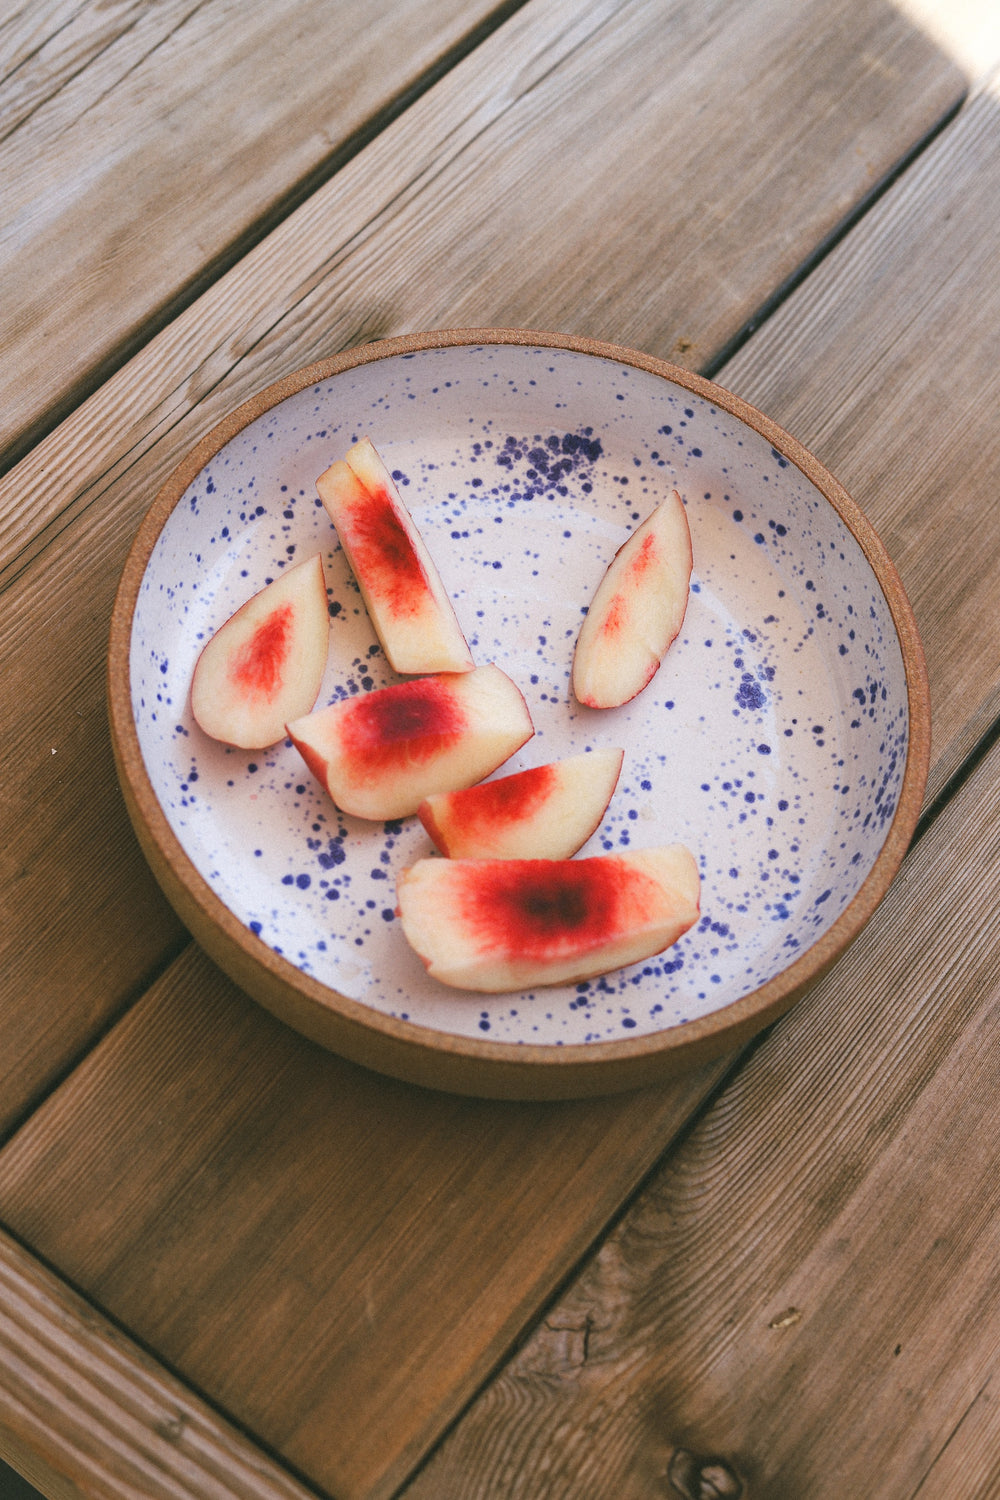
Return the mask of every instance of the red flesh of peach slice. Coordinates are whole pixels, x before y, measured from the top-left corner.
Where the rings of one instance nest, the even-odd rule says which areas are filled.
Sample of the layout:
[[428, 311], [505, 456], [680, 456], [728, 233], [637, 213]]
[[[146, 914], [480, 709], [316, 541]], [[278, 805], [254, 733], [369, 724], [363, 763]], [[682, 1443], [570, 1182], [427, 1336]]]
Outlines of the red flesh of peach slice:
[[414, 679], [339, 702], [288, 724], [287, 731], [312, 772], [343, 812], [374, 820], [396, 819], [414, 813], [423, 799], [437, 792], [471, 785], [491, 773], [531, 737], [534, 730], [523, 696], [510, 678], [492, 663], [466, 672]]
[[514, 773], [461, 790], [441, 793], [424, 800], [417, 813], [440, 853], [453, 858], [519, 858], [566, 859], [576, 852], [597, 829], [614, 791], [621, 770], [623, 750], [602, 749]]
[[400, 874], [397, 886], [398, 910], [404, 934], [433, 978], [446, 985], [478, 992], [499, 993], [589, 978], [651, 957], [673, 944], [698, 919], [700, 882], [694, 857], [682, 845], [574, 860], [421, 860]]
[[317, 480], [318, 493], [333, 523], [360, 589], [373, 625], [392, 668], [402, 674], [468, 671], [474, 662], [450, 600], [424, 542], [400, 496], [396, 483], [367, 437], [350, 449], [345, 460], [333, 463]]
[[635, 697], [655, 675], [668, 648], [679, 633], [686, 610], [692, 566], [691, 538], [685, 508], [679, 494], [673, 490], [618, 550], [596, 592], [578, 636], [573, 667], [573, 690], [579, 702], [593, 708], [617, 707]]
[[216, 632], [200, 654], [192, 680], [191, 705], [195, 720], [210, 737], [241, 748], [264, 748], [283, 738], [286, 720], [310, 712], [319, 692], [328, 652], [329, 628], [326, 592], [321, 558], [317, 555], [284, 572], [240, 608]]

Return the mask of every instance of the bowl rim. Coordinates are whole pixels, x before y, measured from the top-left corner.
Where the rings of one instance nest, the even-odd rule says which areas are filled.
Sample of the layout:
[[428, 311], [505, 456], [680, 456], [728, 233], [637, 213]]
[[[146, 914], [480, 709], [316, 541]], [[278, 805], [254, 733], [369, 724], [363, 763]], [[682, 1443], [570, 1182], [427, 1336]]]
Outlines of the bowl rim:
[[[107, 682], [109, 720], [117, 770], [130, 817], [153, 872], [194, 937], [231, 977], [269, 1010], [327, 1048], [390, 1075], [460, 1093], [507, 1098], [559, 1098], [611, 1092], [654, 1083], [736, 1048], [788, 1009], [856, 938], [887, 891], [905, 855], [919, 818], [930, 760], [930, 705], [926, 662], [913, 612], [897, 571], [875, 529], [839, 481], [802, 444], [756, 408], [714, 382], [654, 356], [610, 342], [540, 330], [485, 327], [414, 332], [356, 347], [290, 372], [236, 407], [194, 445], [166, 478], [134, 537], [117, 589], [109, 636]], [[385, 1014], [340, 994], [277, 954], [235, 916], [198, 871], [169, 824], [146, 770], [132, 712], [130, 673], [131, 633], [139, 592], [153, 550], [175, 505], [208, 462], [250, 423], [291, 396], [349, 370], [389, 358], [431, 349], [505, 345], [560, 349], [641, 369], [700, 396], [757, 432], [806, 476], [846, 524], [870, 565], [890, 611], [903, 660], [909, 717], [906, 762], [896, 809], [878, 855], [858, 891], [830, 927], [784, 969], [762, 985], [710, 1014], [632, 1038], [563, 1045], [505, 1042], [465, 1037]]]

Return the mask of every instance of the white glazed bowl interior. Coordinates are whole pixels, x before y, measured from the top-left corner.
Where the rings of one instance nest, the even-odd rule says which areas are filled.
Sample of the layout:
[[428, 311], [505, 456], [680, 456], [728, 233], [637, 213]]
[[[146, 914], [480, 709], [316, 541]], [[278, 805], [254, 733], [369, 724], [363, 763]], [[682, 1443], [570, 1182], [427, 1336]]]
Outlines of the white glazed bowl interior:
[[[133, 717], [147, 774], [170, 827], [196, 869], [235, 918], [302, 972], [366, 1007], [442, 1032], [490, 1041], [566, 1046], [643, 1037], [724, 1008], [780, 974], [824, 933], [855, 897], [880, 852], [895, 810], [906, 763], [908, 719], [906, 672], [892, 615], [872, 568], [849, 528], [807, 475], [754, 429], [703, 397], [646, 370], [572, 349], [500, 344], [417, 349], [348, 369], [283, 400], [241, 430], [202, 469], [167, 519], [146, 567], [133, 618], [129, 661]], [[625, 747], [622, 780], [600, 828], [580, 855], [681, 841], [696, 853], [703, 881], [701, 922], [663, 956], [589, 982], [496, 997], [448, 990], [427, 977], [394, 915], [396, 872], [432, 849], [418, 819], [377, 825], [339, 814], [288, 742], [259, 753], [230, 749], [206, 738], [191, 719], [190, 676], [205, 640], [247, 598], [293, 561], [321, 552], [330, 593], [330, 654], [320, 704], [394, 681], [314, 486], [317, 474], [367, 433], [387, 461], [449, 587], [477, 662], [496, 661], [523, 689], [537, 734], [498, 774], [607, 744]], [[615, 549], [672, 485], [686, 501], [695, 552], [692, 592], [682, 632], [647, 690], [626, 707], [604, 712], [580, 708], [569, 689], [574, 641], [588, 601]]]

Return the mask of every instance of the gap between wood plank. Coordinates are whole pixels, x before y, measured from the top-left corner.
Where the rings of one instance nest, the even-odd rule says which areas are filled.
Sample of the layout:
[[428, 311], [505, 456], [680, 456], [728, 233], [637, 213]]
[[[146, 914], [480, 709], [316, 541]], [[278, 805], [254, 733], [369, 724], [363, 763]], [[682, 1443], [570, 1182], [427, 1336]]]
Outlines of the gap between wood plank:
[[[278, 201], [254, 225], [204, 267], [197, 277], [168, 300], [148, 321], [142, 333], [132, 335], [111, 352], [0, 457], [0, 479], [77, 407], [92, 395], [159, 332], [295, 210], [301, 203], [333, 176], [414, 102], [525, 4], [528, 0], [507, 0], [423, 74], [386, 105]], [[968, 98], [967, 90], [852, 209], [730, 339], [698, 372], [714, 380], [723, 367], [757, 332], [960, 113]], [[22, 570], [77, 517], [76, 511], [65, 521], [58, 515], [36, 535], [33, 545], [12, 562], [0, 584], [0, 592], [16, 582]], [[381, 333], [361, 327], [356, 330], [355, 344], [367, 343], [366, 332]], [[104, 476], [99, 474], [94, 481], [96, 487]], [[122, 467], [123, 454], [115, 466]]]
[[197, 274], [149, 315], [141, 329], [124, 338], [22, 433], [0, 458], [0, 478], [9, 471], [162, 330], [285, 220], [290, 214], [335, 175], [424, 94], [523, 7], [529, 0], [502, 0], [493, 11], [441, 55], [432, 65], [394, 96], [281, 196], [227, 247], [210, 258]]
[[[765, 1042], [773, 1028], [769, 1027], [759, 1033], [733, 1057], [730, 1065], [620, 1205], [574, 1266], [567, 1272], [539, 1310], [532, 1326], [521, 1331], [463, 1408], [446, 1427], [407, 1477], [393, 1493], [393, 1500], [401, 1500], [411, 1485], [428, 1466], [453, 1432], [526, 1341], [545, 1321], [551, 1309], [558, 1305], [567, 1290], [597, 1256], [606, 1242], [663, 1167], [684, 1145], [748, 1061]], [[912, 852], [1000, 739], [1000, 720], [999, 716], [923, 811], [910, 844]], [[910, 1500], [917, 1500], [921, 1485]]]
[[[341, 170], [400, 115], [524, 6], [529, 0], [503, 0], [493, 12], [444, 53], [433, 65], [396, 95], [278, 199], [259, 218], [148, 317], [143, 329], [125, 338], [13, 442], [0, 459], [0, 479], [151, 340], [268, 235], [301, 204]], [[939, 120], [850, 211], [717, 354], [698, 371], [710, 379], [735, 354], [949, 124], [967, 101], [967, 89]]]
[[[243, 235], [207, 264], [201, 273], [150, 317], [142, 333], [131, 336], [95, 365], [86, 377], [0, 457], [0, 479], [80, 404], [91, 396], [150, 340], [259, 243], [311, 195], [338, 172], [422, 94], [529, 1], [507, 0], [496, 11], [342, 144], [321, 164], [292, 188]], [[967, 90], [871, 189], [715, 355], [697, 371], [713, 381], [726, 363], [738, 353], [960, 113], [968, 98]], [[75, 510], [67, 519], [57, 516], [36, 535], [33, 545], [12, 562], [0, 584], [0, 592], [15, 583], [22, 570], [78, 516]], [[353, 344], [367, 343], [363, 326]], [[244, 352], [244, 358], [252, 354], [252, 346]], [[378, 337], [381, 330], [368, 330]], [[219, 379], [227, 378], [230, 368]]]
[[722, 369], [749, 341], [762, 326], [807, 279], [884, 195], [904, 174], [959, 114], [970, 97], [967, 91], [946, 111], [936, 123], [848, 213], [791, 275], [779, 286], [731, 339], [699, 372], [709, 379], [715, 380]]
[[1000, 739], [1000, 717], [998, 717], [976, 743], [921, 812], [911, 843], [911, 848], [927, 832], [947, 805], [960, 790]]
[[979, 1388], [939, 1449], [908, 1500], [918, 1500], [929, 1481], [933, 1480], [935, 1472], [951, 1446], [958, 1437], [962, 1429], [981, 1400], [984, 1392], [992, 1382], [992, 1375]]
[[[543, 1424], [565, 1458], [572, 1452], [563, 1435], [581, 1431], [583, 1422], [592, 1439], [610, 1436], [628, 1401], [658, 1384], [648, 1421], [631, 1429], [629, 1458], [648, 1440], [655, 1456], [688, 1439], [696, 1452], [728, 1454], [753, 1495], [812, 1495], [808, 1479], [796, 1484], [797, 1455], [808, 1458], [817, 1440], [825, 1451], [810, 1473], [818, 1495], [868, 1494], [867, 1486], [838, 1488], [838, 1456], [856, 1435], [877, 1445], [886, 1433], [885, 1468], [873, 1452], [873, 1495], [982, 1499], [996, 1495], [996, 1402], [977, 1401], [997, 1360], [988, 1320], [995, 1307], [995, 1258], [982, 1234], [984, 1223], [996, 1226], [991, 1147], [981, 1136], [978, 1163], [969, 1182], [969, 1210], [952, 1263], [949, 1235], [964, 1213], [965, 1193], [953, 1175], [965, 1146], [961, 1129], [963, 1068], [975, 1060], [970, 1085], [980, 1126], [989, 1119], [997, 1052], [997, 966], [989, 942], [989, 900], [981, 885], [972, 921], [982, 958], [963, 969], [960, 996], [950, 961], [917, 940], [899, 960], [911, 983], [896, 988], [892, 950], [877, 939], [851, 967], [854, 993], [873, 976], [872, 1020], [881, 1025], [873, 1052], [870, 1037], [850, 1045], [851, 1023], [828, 986], [825, 1027], [808, 1036], [815, 1014], [785, 1048], [784, 1067], [774, 1054], [754, 1068], [741, 1100], [701, 1138], [698, 1151], [662, 1182], [633, 1228], [631, 1248], [619, 1238], [597, 1274], [563, 1312], [563, 1325], [594, 1310], [605, 1362], [584, 1374], [577, 1349], [563, 1390], [558, 1365], [548, 1386], [543, 1328], [528, 1358], [503, 1378], [499, 1401], [485, 1408], [494, 1424], [510, 1413], [515, 1424], [532, 1433], [533, 1447], [519, 1443], [523, 1474], [525, 1453], [543, 1451]], [[896, 905], [895, 917], [923, 898], [929, 869], [950, 842], [951, 863], [928, 898], [938, 917], [946, 915], [950, 882], [965, 860], [963, 830], [981, 854], [996, 843], [996, 826], [977, 817], [979, 805], [996, 808], [998, 766], [995, 753], [954, 818], [910, 870], [907, 891]], [[882, 1206], [887, 1224], [905, 1202], [915, 1202], [912, 1221], [896, 1217], [895, 1247], [899, 1249], [927, 1209], [927, 1243], [942, 1254], [935, 1272], [921, 1247], [910, 1258], [932, 1278], [929, 1285], [890, 1277], [892, 1311], [875, 1337], [884, 1365], [864, 1340], [868, 1327], [879, 1324], [878, 1265], [894, 1254], [892, 1232], [883, 1239]], [[828, 1442], [823, 1411], [866, 1381], [870, 1393], [890, 1385], [888, 1422], [858, 1433], [859, 1402], [849, 1418], [837, 1411], [842, 1430]], [[827, 1320], [821, 1340], [776, 1353], [773, 1385], [766, 1329], [809, 1323], [817, 1312]], [[799, 1144], [793, 1123], [831, 1109], [820, 1128], [825, 1140], [845, 1147], [832, 1174], [827, 1150], [809, 1152], [790, 1174]], [[803, 1400], [791, 1445], [768, 1467], [771, 1442], [787, 1429], [777, 1388], [794, 1399], [798, 1381], [804, 1382]], [[819, 1400], [811, 1378], [825, 1360], [826, 1343], [842, 1314], [855, 1320], [831, 1355], [833, 1388]], [[922, 1433], [923, 1446], [904, 1481], [893, 1466], [908, 1413]], [[908, 1178], [902, 1165], [933, 1121], [942, 1122], [942, 1150], [917, 1159]], [[684, 1268], [673, 1285], [666, 1279], [647, 1307], [642, 1298], [652, 1264], [669, 1270], [671, 1249]], [[947, 1419], [935, 1430], [935, 1415], [922, 1420], [923, 1396], [941, 1381], [948, 1389]], [[740, 1257], [724, 1226], [731, 1211], [745, 1239], [759, 1250]], [[893, 1382], [887, 1371], [911, 1338], [909, 1368]], [[836, 1071], [842, 1057], [845, 1073], [828, 1099], [823, 1092], [823, 1069]], [[763, 1403], [769, 1434], [756, 1446], [754, 1403]], [[483, 1429], [483, 1410], [472, 1421], [472, 1444], [457, 1450], [471, 1460]], [[908, 1060], [893, 1089], [882, 1087], [894, 1064], [881, 1049], [886, 1043], [896, 1062]], [[629, 1495], [644, 1493], [637, 1476], [652, 1469], [628, 1465]], [[692, 1318], [699, 1351], [692, 1371], [685, 1351]], [[968, 1364], [956, 1354], [974, 1326], [978, 1334]], [[912, 1032], [905, 1020], [913, 987], [921, 995]], [[814, 1212], [817, 1218], [816, 1235], [803, 1250], [802, 1228]], [[795, 1066], [813, 1060], [812, 1075], [792, 1083]], [[978, 1427], [978, 1432], [971, 1475], [969, 1429]], [[413, 1494], [433, 1494], [426, 1475]], [[799, 1317], [776, 1311], [797, 1302]], [[965, 898], [976, 885], [972, 874], [962, 888]], [[440, 1493], [450, 1493], [446, 1462]], [[887, 1186], [899, 1182], [898, 1196], [891, 1202]], [[894, 991], [897, 1002], [886, 1011], [882, 1003]], [[900, 1021], [909, 1035], [895, 1045]], [[758, 1113], [761, 1101], [780, 1115]], [[525, 1403], [518, 1413], [510, 1403], [522, 1395]], [[754, 1373], [768, 1385], [756, 1392]], [[727, 1161], [714, 1170], [719, 1148]], [[881, 949], [874, 977], [870, 960]], [[722, 1304], [710, 1295], [723, 1286]], [[544, 1417], [536, 1423], [532, 1400]], [[772, 1253], [771, 1234], [782, 1244]], [[450, 1475], [458, 1473], [452, 1451]], [[917, 1125], [906, 1123], [912, 1109]]]
[[[769, 1031], [761, 1032], [732, 1058], [729, 1066], [608, 1220], [582, 1256], [567, 1271], [539, 1309], [530, 1326], [523, 1329], [502, 1354], [465, 1405], [393, 1493], [400, 1498], [423, 1471], [488, 1386], [563, 1297], [567, 1289], [596, 1256], [659, 1170], [685, 1143], [751, 1057], [765, 1042]], [[34, 1247], [25, 1243], [9, 1226], [3, 1225], [3, 1231], [42, 1267], [62, 1283], [216, 1415], [239, 1432], [279, 1468], [323, 1500], [333, 1500], [307, 1476], [221, 1406], [187, 1376], [172, 1367], [160, 1352], [149, 1347], [137, 1334], [75, 1284], [60, 1268], [50, 1264]], [[916, 845], [1000, 737], [999, 719], [927, 808], [912, 841]], [[189, 946], [184, 943], [161, 968], [163, 973]], [[76, 1061], [46, 1094], [54, 1092], [76, 1066]], [[95, 1047], [119, 1020], [117, 1016], [94, 1042]], [[37, 1100], [25, 1117], [36, 1109]]]
[[[472, 1407], [534, 1330], [541, 1326], [571, 1284], [595, 1258], [651, 1180], [680, 1149], [770, 1033], [771, 1027], [759, 1033], [736, 1055], [722, 1077], [699, 1104], [646, 1173], [539, 1310], [533, 1329], [524, 1329], [460, 1413], [450, 1422], [408, 1477], [394, 1492], [394, 1500], [400, 1500], [415, 1480], [423, 1472]], [[815, 252], [788, 278], [701, 372], [711, 380], [795, 291], [960, 113], [968, 98], [967, 92], [816, 248]], [[1000, 739], [1000, 715], [988, 727], [924, 807], [909, 847], [914, 849]]]
[[143, 1339], [87, 1294], [60, 1268], [52, 1264], [33, 1246], [27, 1243], [5, 1223], [0, 1223], [0, 1231], [46, 1274], [50, 1276], [73, 1297], [94, 1311], [95, 1318], [107, 1324], [123, 1339], [193, 1398], [200, 1403], [223, 1424], [236, 1432], [273, 1465], [319, 1500], [337, 1500], [328, 1491], [317, 1486], [314, 1480], [300, 1471], [256, 1433], [247, 1428], [234, 1414], [225, 1410], [187, 1376], [174, 1368], [162, 1353], [148, 1346]]
[[[950, 110], [938, 124], [872, 192], [856, 210], [830, 235], [810, 258], [779, 290], [731, 343], [723, 355], [712, 362], [712, 368], [717, 369], [737, 348], [742, 346], [790, 293], [805, 280], [818, 263], [840, 240], [882, 194], [954, 116], [957, 110]], [[628, 1211], [635, 1197], [641, 1192], [646, 1181], [675, 1150], [682, 1145], [703, 1115], [711, 1108], [718, 1095], [729, 1083], [755, 1048], [763, 1039], [763, 1034], [736, 1057], [721, 1080], [692, 1115], [658, 1160], [608, 1222], [601, 1234], [592, 1244], [580, 1263], [581, 1266], [595, 1254], [606, 1237]], [[991, 727], [941, 789], [930, 805], [926, 808], [914, 839], [914, 843], [929, 827], [995, 742], [1000, 732], [1000, 719]], [[549, 1307], [558, 1297], [568, 1281], [578, 1274], [580, 1266], [576, 1266], [566, 1277], [561, 1287], [557, 1288], [537, 1316], [536, 1322], [544, 1320]], [[158, 970], [162, 973], [185, 948], [184, 944]], [[503, 9], [512, 14], [524, 1], [519, 0]], [[431, 1454], [429, 1453], [410, 1477], [407, 1483], [423, 1468]], [[254, 1434], [252, 1439], [264, 1451], [268, 1451]], [[517, 1347], [526, 1335], [522, 1334], [513, 1347]], [[61, 1082], [60, 1078], [48, 1092], [52, 1092]], [[102, 1037], [115, 1022], [110, 1021]], [[67, 1069], [66, 1074], [73, 1071], [75, 1063]], [[354, 146], [357, 150], [365, 142], [361, 141]], [[100, 1036], [87, 1050], [100, 1042]], [[295, 204], [288, 204], [285, 211], [289, 211]], [[432, 1453], [446, 1434], [442, 1434]], [[338, 169], [339, 163], [331, 168], [331, 172]], [[244, 239], [242, 248], [247, 248], [247, 243]], [[210, 1407], [211, 1402], [201, 1395]], [[226, 1421], [234, 1420], [226, 1414]], [[28, 1113], [38, 1106], [36, 1102]], [[132, 1003], [130, 998], [125, 1007]], [[135, 1338], [130, 1332], [128, 1337]], [[162, 1363], [157, 1354], [156, 1359]], [[342, 146], [341, 151], [348, 149]]]
[[[742, 346], [804, 280], [954, 117], [961, 105], [948, 111], [937, 124], [878, 185], [750, 321], [711, 366], [713, 373]], [[762, 1033], [732, 1060], [732, 1064], [609, 1220], [577, 1264], [565, 1275], [534, 1319], [537, 1327], [583, 1267], [592, 1259], [644, 1189], [647, 1182], [680, 1147], [768, 1034]], [[1000, 737], [1000, 718], [991, 725], [925, 809], [913, 841], [915, 845]], [[461, 1419], [467, 1406], [449, 1426], [404, 1482], [399, 1493], [421, 1472], [438, 1448]], [[13, 1135], [27, 1116], [73, 1072], [81, 1058], [75, 1059], [39, 1100], [35, 1100], [8, 1134]], [[523, 1330], [479, 1389], [486, 1387], [532, 1330]], [[188, 948], [186, 943], [178, 946], [146, 981], [143, 990], [166, 970]], [[86, 1053], [100, 1043], [136, 998], [133, 992], [114, 1019], [88, 1047]], [[247, 1434], [264, 1452], [268, 1451], [255, 1434]], [[127, 1329], [121, 1329], [142, 1348], [141, 1341]], [[214, 1410], [219, 1410], [202, 1392], [196, 1392]], [[229, 1422], [235, 1421], [227, 1412], [218, 1411]], [[286, 1461], [269, 1452], [269, 1456], [284, 1465]], [[163, 1364], [160, 1355], [152, 1355]]]
[[592, 1239], [587, 1249], [567, 1271], [535, 1314], [533, 1323], [523, 1328], [487, 1374], [462, 1408], [444, 1428], [419, 1461], [392, 1493], [392, 1500], [402, 1500], [409, 1488], [436, 1456], [438, 1451], [519, 1350], [546, 1320], [550, 1312], [560, 1301], [574, 1282], [597, 1256], [606, 1242], [671, 1156], [684, 1144], [771, 1030], [767, 1027], [733, 1056], [729, 1066], [690, 1114], [666, 1147], [640, 1178], [602, 1228]]
[[[94, 1032], [82, 1049], [72, 1057], [41, 1092], [28, 1101], [6, 1130], [0, 1130], [0, 1153], [37, 1110], [62, 1087], [89, 1055], [98, 1048], [136, 1003], [194, 943], [188, 934], [184, 938], [169, 948], [164, 957], [127, 991], [114, 1013], [108, 1017], [104, 1025]], [[1, 1221], [0, 1228], [12, 1233]]]
[[[394, 1493], [400, 1497], [427, 1466], [476, 1401], [563, 1296], [566, 1291], [598, 1253], [665, 1162], [681, 1148], [739, 1072], [767, 1038], [770, 1028], [758, 1034], [731, 1060], [730, 1065], [609, 1218], [583, 1254], [565, 1273], [538, 1311], [531, 1326], [520, 1331], [458, 1413]], [[319, 1495], [326, 1494], [253, 1433], [244, 1428], [232, 1413], [222, 1410], [216, 1403], [113, 1316], [108, 1310], [96, 1304], [61, 1271], [28, 1245], [6, 1224], [2, 1230], [106, 1319], [224, 1420], [238, 1429], [278, 1466]], [[923, 811], [911, 843], [911, 849], [927, 834], [941, 813], [1000, 739], [1000, 721], [998, 717]], [[56, 1092], [87, 1055], [103, 1041], [138, 997], [134, 991], [85, 1050], [64, 1069], [42, 1096], [32, 1101], [6, 1134], [0, 1137], [1, 1150], [48, 1097]], [[143, 994], [193, 944], [186, 942], [178, 945], [140, 987]]]

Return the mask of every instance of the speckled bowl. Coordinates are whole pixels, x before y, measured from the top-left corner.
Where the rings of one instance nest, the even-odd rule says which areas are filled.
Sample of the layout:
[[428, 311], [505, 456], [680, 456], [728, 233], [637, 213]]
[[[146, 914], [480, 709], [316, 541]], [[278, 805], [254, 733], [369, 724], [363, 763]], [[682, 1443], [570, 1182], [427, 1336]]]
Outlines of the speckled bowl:
[[[840, 485], [794, 440], [731, 394], [689, 373], [629, 349], [529, 331], [475, 330], [412, 336], [363, 347], [288, 377], [240, 408], [205, 438], [164, 486], [137, 536], [120, 585], [110, 641], [109, 692], [113, 740], [127, 806], [154, 871], [195, 938], [252, 996], [308, 1036], [365, 1065], [433, 1087], [499, 1097], [565, 1097], [645, 1085], [737, 1045], [784, 1011], [854, 938], [891, 882], [914, 829], [927, 772], [929, 711], [922, 651], [905, 594], [876, 534]], [[697, 854], [703, 881], [701, 922], [661, 957], [586, 983], [497, 996], [457, 992], [429, 980], [394, 913], [396, 871], [431, 849], [418, 819], [378, 825], [340, 814], [287, 741], [261, 753], [233, 750], [207, 739], [191, 720], [188, 688], [205, 638], [280, 569], [319, 550], [330, 593], [330, 654], [320, 704], [393, 681], [314, 485], [317, 474], [367, 432], [394, 471], [450, 591], [477, 661], [495, 661], [522, 686], [538, 732], [505, 768], [506, 772], [595, 746], [626, 747], [619, 789], [584, 854], [682, 841]], [[668, 485], [686, 500], [695, 553], [691, 598], [681, 635], [645, 693], [617, 711], [583, 710], [569, 691], [572, 652], [583, 611], [613, 552]]]

